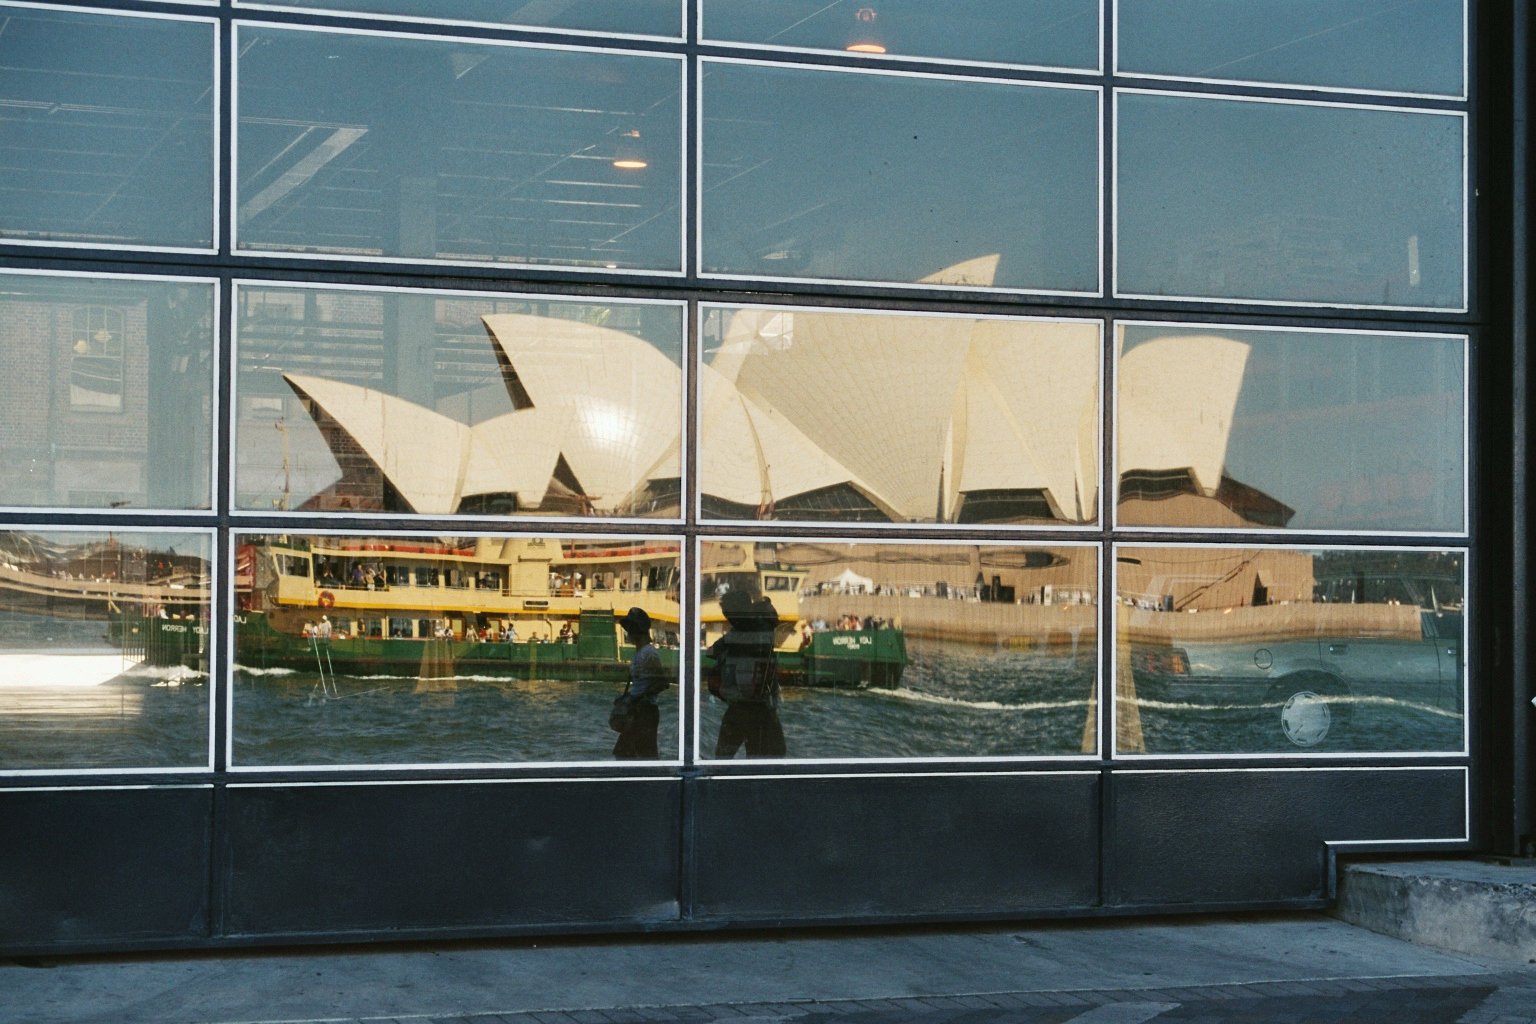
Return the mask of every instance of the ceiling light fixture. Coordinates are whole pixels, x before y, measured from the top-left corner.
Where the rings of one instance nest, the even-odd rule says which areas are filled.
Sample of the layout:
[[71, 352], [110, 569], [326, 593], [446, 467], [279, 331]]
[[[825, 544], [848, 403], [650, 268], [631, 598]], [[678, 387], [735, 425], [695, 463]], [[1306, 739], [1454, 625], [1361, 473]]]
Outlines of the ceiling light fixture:
[[648, 168], [648, 163], [641, 149], [639, 141], [641, 136], [639, 130], [632, 129], [621, 133], [620, 140], [612, 166], [622, 170], [638, 170]]
[[872, 27], [878, 16], [876, 11], [871, 7], [862, 7], [857, 9], [854, 16], [859, 25], [845, 49], [850, 52], [877, 54], [885, 54], [887, 50]]

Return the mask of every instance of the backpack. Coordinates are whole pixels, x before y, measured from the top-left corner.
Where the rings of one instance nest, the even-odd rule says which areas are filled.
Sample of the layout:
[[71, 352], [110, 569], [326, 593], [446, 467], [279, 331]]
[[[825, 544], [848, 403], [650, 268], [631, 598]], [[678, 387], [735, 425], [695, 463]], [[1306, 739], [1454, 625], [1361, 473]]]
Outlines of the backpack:
[[715, 645], [712, 652], [715, 656], [720, 686], [715, 694], [728, 703], [770, 703], [775, 699], [777, 691], [776, 667], [771, 645], [751, 640], [731, 642], [731, 637], [738, 634], [730, 634]]

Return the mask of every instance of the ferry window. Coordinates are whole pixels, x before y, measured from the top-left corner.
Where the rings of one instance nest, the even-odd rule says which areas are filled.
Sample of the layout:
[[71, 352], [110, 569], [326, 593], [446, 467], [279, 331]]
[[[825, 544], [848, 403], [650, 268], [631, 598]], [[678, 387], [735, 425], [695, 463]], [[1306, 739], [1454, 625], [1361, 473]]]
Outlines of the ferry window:
[[1, 4], [0, 65], [7, 69], [0, 83], [0, 154], [7, 172], [0, 188], [0, 238], [30, 242], [207, 249], [214, 245], [214, 153], [215, 47], [212, 21], [102, 14]]
[[286, 555], [278, 555], [278, 562], [282, 575], [308, 578], [310, 575], [311, 562], [308, 556]]
[[[241, 615], [235, 622], [231, 744], [232, 767], [610, 763], [620, 736], [608, 724], [614, 697], [629, 680], [634, 651], [618, 621], [634, 606], [646, 612], [657, 652], [651, 676], [668, 684], [655, 698], [656, 748], [640, 760], [676, 762], [680, 756], [677, 630], [681, 609], [676, 593], [551, 592], [548, 581], [552, 565], [568, 572], [573, 561], [589, 572], [628, 569], [667, 578], [676, 573], [682, 543], [676, 538], [582, 535], [578, 537], [319, 535], [304, 537], [241, 533], [238, 544], [254, 554], [255, 574], [236, 583]], [[334, 559], [362, 545], [395, 547], [390, 556], [430, 579], [451, 572], [496, 574], [506, 587], [465, 589], [444, 609], [442, 594], [407, 588], [380, 591], [332, 590], [328, 599], [311, 580], [275, 579], [267, 549], [296, 541], [307, 543], [317, 558]]]
[[1457, 311], [1465, 307], [1464, 171], [1465, 119], [1461, 114], [1154, 94], [1124, 90], [1117, 92], [1117, 293], [1129, 296], [1211, 298]]
[[56, 530], [19, 527], [0, 530], [0, 619], [6, 626], [0, 649], [0, 772], [158, 768], [206, 769], [209, 765], [209, 656], [212, 535], [200, 532]]
[[1117, 0], [1118, 62], [1120, 72], [1207, 80], [1305, 85], [1354, 90], [1463, 96], [1464, 5], [1461, 0], [1359, 0], [1346, 4], [1331, 0], [1142, 0]]
[[678, 58], [243, 25], [237, 27], [237, 245], [244, 252], [428, 259], [460, 264], [501, 262], [675, 272], [681, 269], [681, 155], [682, 63]]
[[314, 10], [489, 26], [543, 28], [561, 31], [611, 33], [679, 38], [682, 24], [681, 0], [583, 0], [579, 3], [504, 3], [499, 0], [270, 0], [235, 0], [236, 7]]
[[1465, 590], [1465, 550], [1130, 547], [1116, 551], [1116, 632], [1120, 648], [1115, 677], [1116, 747], [1120, 754], [1238, 754], [1443, 753], [1464, 751], [1466, 651], [1459, 627]]
[[878, 3], [828, 3], [823, 0], [781, 0], [772, 4], [753, 0], [704, 0], [702, 30], [707, 39], [793, 49], [1009, 64], [1097, 69], [1099, 49], [1099, 0], [1039, 0], [1003, 5], [987, 0], [949, 0], [940, 6], [920, 0], [882, 0]]
[[821, 279], [1093, 294], [1099, 292], [1099, 91], [1087, 88], [1038, 86], [710, 62], [704, 62], [701, 186], [701, 269], [705, 274], [754, 279]]
[[286, 396], [297, 415], [277, 422], [247, 415], [236, 424], [238, 508], [303, 510], [308, 513], [381, 512], [390, 514], [678, 518], [682, 509], [675, 493], [669, 504], [653, 500], [651, 482], [678, 476], [683, 406], [683, 307], [673, 302], [596, 303], [501, 295], [247, 285], [237, 289], [238, 393]]
[[1098, 411], [1101, 361], [1100, 328], [1097, 322], [849, 312], [745, 306], [705, 308], [699, 410], [699, 479], [704, 515], [708, 518], [880, 524], [926, 523], [1053, 526], [1091, 523], [1098, 517]]
[[0, 505], [37, 507], [207, 509], [211, 500], [213, 360], [213, 286], [210, 282], [133, 280], [100, 276], [0, 273], [0, 364], [18, 369], [0, 378]]
[[1120, 481], [1116, 519], [1125, 526], [1458, 533], [1465, 531], [1467, 385], [1465, 337], [1217, 327], [1208, 325], [1122, 324], [1117, 327], [1116, 459]]
[[[1092, 546], [1024, 547], [987, 543], [777, 541], [705, 541], [701, 547], [699, 750], [700, 758], [881, 759], [1064, 756], [1094, 754], [1098, 735], [1097, 550]], [[806, 576], [804, 590], [771, 590], [760, 582], [791, 569]], [[710, 578], [727, 565], [733, 582], [723, 589]], [[752, 584], [743, 579], [744, 561], [754, 568]]]

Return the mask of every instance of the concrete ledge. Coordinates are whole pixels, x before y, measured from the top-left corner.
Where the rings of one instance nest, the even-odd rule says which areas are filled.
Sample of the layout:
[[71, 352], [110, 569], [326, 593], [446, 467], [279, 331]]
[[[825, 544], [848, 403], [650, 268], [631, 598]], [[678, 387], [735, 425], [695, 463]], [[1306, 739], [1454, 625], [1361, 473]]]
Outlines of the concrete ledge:
[[1348, 923], [1411, 942], [1469, 955], [1536, 963], [1536, 862], [1499, 863], [1474, 860], [1426, 860], [1422, 861], [1358, 861], [1340, 865], [1337, 902], [1332, 914]]

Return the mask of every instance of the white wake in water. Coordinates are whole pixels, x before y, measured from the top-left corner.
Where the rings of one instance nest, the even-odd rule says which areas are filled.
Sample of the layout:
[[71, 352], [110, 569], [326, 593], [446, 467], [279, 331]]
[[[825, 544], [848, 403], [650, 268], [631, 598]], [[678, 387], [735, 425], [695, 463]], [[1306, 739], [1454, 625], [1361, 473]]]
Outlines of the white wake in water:
[[993, 701], [973, 701], [947, 697], [914, 690], [871, 688], [863, 691], [843, 691], [870, 694], [918, 703], [924, 703], [981, 710], [1037, 711], [1087, 708], [1088, 699], [1051, 702], [1047, 701], [1012, 704]]

